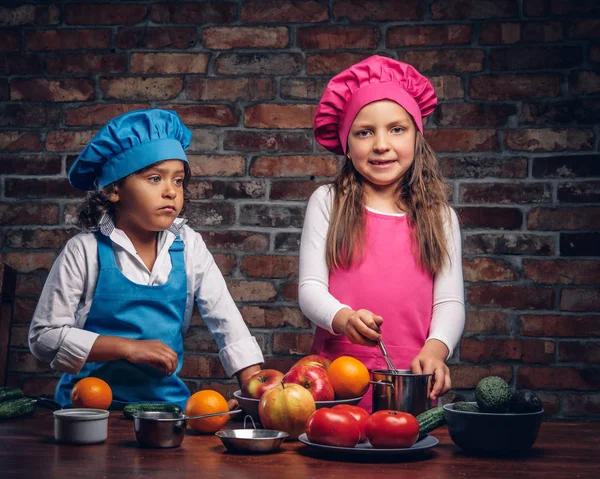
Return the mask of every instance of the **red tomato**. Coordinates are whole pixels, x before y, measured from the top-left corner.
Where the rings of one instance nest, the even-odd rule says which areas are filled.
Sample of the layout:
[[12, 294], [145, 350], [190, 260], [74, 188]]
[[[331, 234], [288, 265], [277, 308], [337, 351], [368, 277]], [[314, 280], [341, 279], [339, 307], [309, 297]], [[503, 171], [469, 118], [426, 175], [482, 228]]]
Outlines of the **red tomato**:
[[358, 422], [350, 413], [343, 411], [335, 411], [329, 408], [320, 408], [313, 413], [308, 419], [306, 425], [306, 433], [309, 440], [314, 443], [342, 447], [354, 447], [358, 443], [360, 436], [360, 428]]
[[344, 404], [340, 404], [333, 407], [332, 409], [335, 410], [344, 411], [349, 413], [358, 421], [360, 429], [360, 437], [359, 442], [365, 442], [367, 439], [365, 429], [367, 421], [370, 415], [366, 410], [362, 408], [362, 407]]
[[407, 413], [391, 410], [382, 410], [372, 414], [367, 421], [366, 426], [366, 436], [373, 447], [378, 448], [407, 448], [412, 446], [417, 440], [419, 433], [419, 425], [417, 419], [412, 415]]

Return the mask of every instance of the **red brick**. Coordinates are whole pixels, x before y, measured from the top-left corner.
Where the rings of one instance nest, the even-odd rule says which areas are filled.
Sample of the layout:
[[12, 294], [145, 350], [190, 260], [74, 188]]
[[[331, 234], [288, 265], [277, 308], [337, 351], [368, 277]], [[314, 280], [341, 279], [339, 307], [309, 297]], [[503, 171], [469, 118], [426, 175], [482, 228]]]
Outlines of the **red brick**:
[[596, 260], [544, 260], [524, 259], [523, 264], [523, 270], [526, 277], [540, 284], [596, 284], [600, 275], [600, 261]]
[[556, 249], [554, 236], [516, 233], [503, 233], [501, 234], [488, 233], [465, 235], [464, 244], [464, 254], [491, 254], [544, 255], [546, 256], [554, 254]]
[[238, 382], [232, 383], [227, 383], [225, 384], [220, 382], [210, 383], [203, 382], [201, 386], [202, 390], [207, 389], [211, 390], [215, 390], [222, 394], [227, 400], [233, 399], [233, 392], [234, 392], [240, 389]]
[[596, 2], [592, 2], [584, 0], [580, 1], [565, 2], [564, 0], [525, 0], [523, 9], [526, 16], [543, 16], [558, 15], [581, 14], [588, 14], [599, 13], [600, 9]]
[[307, 105], [297, 104], [293, 105], [283, 104], [258, 104], [246, 107], [244, 114], [244, 123], [246, 127], [255, 128], [312, 128], [313, 121], [316, 109], [316, 105]]
[[298, 260], [298, 256], [245, 256], [242, 260], [240, 271], [250, 277], [277, 278], [291, 278], [297, 276]]
[[52, 229], [18, 230], [9, 230], [5, 230], [5, 246], [10, 248], [29, 249], [61, 249], [70, 238], [77, 234], [80, 231], [75, 229], [63, 230]]
[[524, 103], [522, 109], [519, 119], [520, 124], [544, 125], [555, 126], [556, 123], [569, 124], [575, 124], [582, 126], [585, 124], [594, 125], [600, 118], [600, 101], [586, 100], [581, 99], [547, 103]]
[[261, 156], [253, 158], [250, 168], [250, 175], [258, 177], [296, 177], [319, 176], [331, 176], [335, 175], [338, 169], [338, 162], [336, 157], [331, 155], [309, 155], [305, 156]]
[[490, 229], [520, 229], [523, 222], [523, 215], [521, 211], [515, 208], [481, 207], [457, 207], [456, 211], [460, 219], [461, 228], [466, 229], [479, 228]]
[[242, 100], [256, 100], [271, 99], [275, 97], [275, 85], [273, 79], [263, 78], [212, 78], [190, 77], [187, 82], [186, 89], [186, 98], [189, 100], [199, 100], [203, 101], [214, 100], [227, 100], [231, 101]]
[[309, 78], [281, 78], [281, 98], [298, 99], [303, 99], [316, 100], [320, 99], [327, 84], [329, 79]]
[[33, 300], [17, 299], [14, 306], [14, 314], [12, 320], [12, 324], [25, 324], [29, 325], [32, 319], [37, 305], [37, 301]]
[[507, 313], [499, 311], [479, 310], [468, 309], [466, 313], [466, 319], [464, 331], [467, 333], [480, 334], [507, 334], [509, 331], [509, 316]]
[[184, 339], [184, 349], [187, 353], [188, 351], [199, 352], [218, 353], [218, 348], [215, 341], [210, 334], [207, 329], [194, 329], [196, 328], [190, 330]]
[[204, 241], [211, 250], [221, 250], [230, 251], [234, 250], [259, 252], [268, 250], [269, 244], [269, 235], [267, 234], [254, 231], [233, 231], [202, 231], [201, 234]]
[[21, 273], [27, 273], [40, 270], [49, 271], [56, 258], [57, 254], [52, 252], [29, 252], [8, 252], [0, 253], [0, 259], [6, 264]]
[[8, 8], [0, 7], [0, 25], [16, 26], [31, 25], [54, 25], [60, 23], [60, 8], [56, 5], [23, 5], [18, 7]]
[[591, 289], [577, 288], [564, 288], [561, 293], [560, 304], [560, 311], [587, 312], [595, 312], [600, 310], [600, 291], [596, 288]]
[[385, 0], [335, 0], [333, 12], [335, 20], [342, 20], [346, 18], [352, 22], [373, 21], [395, 21], [418, 20], [423, 19], [424, 13], [424, 4], [417, 0], [404, 0], [399, 9], [394, 6], [390, 7], [390, 3]]
[[303, 23], [312, 22], [322, 22], [328, 20], [328, 10], [327, 5], [319, 1], [299, 1], [277, 0], [266, 2], [250, 0], [243, 2], [241, 13], [241, 20], [245, 23], [292, 23], [299, 22]]
[[197, 35], [196, 28], [192, 27], [160, 27], [156, 28], [144, 26], [145, 27], [131, 27], [119, 29], [115, 37], [115, 45], [120, 49], [125, 50], [138, 49], [138, 48], [155, 50], [160, 49], [187, 49], [196, 45], [196, 39]]
[[28, 348], [28, 340], [29, 326], [17, 326], [13, 324], [10, 329], [10, 339], [9, 346], [11, 347]]
[[588, 419], [593, 416], [600, 416], [600, 396], [596, 393], [591, 394], [565, 394], [563, 397], [563, 403], [562, 414], [566, 416], [580, 416]]
[[459, 187], [459, 197], [462, 202], [469, 203], [499, 203], [504, 204], [515, 203], [517, 204], [544, 203], [552, 201], [552, 185], [545, 183], [522, 183], [512, 182], [510, 183], [462, 183]]
[[379, 28], [368, 25], [345, 25], [343, 26], [324, 26], [299, 28], [296, 33], [296, 44], [303, 50], [327, 50], [350, 49], [375, 49], [379, 43], [380, 35]]
[[220, 50], [250, 48], [285, 48], [289, 42], [289, 31], [287, 27], [208, 27], [203, 30], [202, 35], [203, 46], [210, 49]]
[[219, 140], [217, 136], [215, 131], [203, 128], [197, 129], [192, 129], [193, 137], [189, 148], [186, 153], [199, 152], [211, 152], [216, 150], [219, 146]]
[[283, 307], [279, 308], [272, 307], [252, 306], [245, 306], [240, 310], [245, 321], [249, 327], [258, 328], [274, 328], [291, 327], [295, 328], [308, 329], [312, 327], [312, 323], [304, 316], [298, 308]]
[[416, 26], [405, 26], [391, 27], [387, 29], [386, 43], [389, 48], [395, 48], [411, 46], [426, 46], [443, 45], [468, 44], [471, 42], [472, 28], [470, 25], [420, 25]]
[[476, 157], [464, 156], [466, 157], [443, 157], [438, 159], [443, 174], [445, 178], [467, 178], [471, 179], [493, 177], [518, 179], [527, 177], [527, 159], [523, 157], [512, 157], [508, 158], [504, 157], [496, 158], [477, 155]]
[[66, 108], [64, 111], [66, 125], [79, 126], [103, 126], [115, 117], [130, 111], [135, 110], [146, 109], [150, 107], [148, 104], [95, 104], [97, 105], [83, 106], [72, 108]]
[[[274, 251], [279, 252], [298, 252], [300, 243], [300, 233], [283, 232], [285, 233], [277, 233], [275, 236], [274, 247]], [[271, 191], [271, 198], [275, 199], [273, 193], [273, 188]], [[298, 199], [297, 197], [292, 199]]]
[[4, 79], [0, 79], [0, 101], [5, 101], [9, 99], [9, 88], [8, 81]]
[[41, 74], [44, 70], [43, 59], [41, 55], [0, 55], [0, 70], [4, 75], [23, 74]]
[[597, 390], [599, 378], [597, 369], [589, 368], [561, 367], [557, 366], [547, 367], [531, 367], [526, 366], [518, 368], [516, 389], [554, 389], [552, 390], [572, 389], [584, 391], [587, 390]]
[[571, 178], [600, 176], [600, 163], [596, 154], [580, 155], [570, 155], [558, 155], [543, 157], [538, 157], [533, 160], [532, 176], [535, 178]]
[[425, 137], [430, 146], [437, 152], [457, 152], [490, 151], [499, 150], [499, 144], [497, 130], [488, 130], [484, 129], [472, 130], [443, 129], [445, 130], [425, 130]]
[[569, 93], [577, 95], [596, 94], [600, 93], [600, 74], [596, 72], [571, 72], [569, 79]]
[[24, 179], [18, 178], [5, 178], [5, 196], [8, 198], [41, 198], [45, 200], [49, 198], [81, 198], [85, 196], [85, 193], [75, 189], [71, 186], [66, 178], [45, 179], [31, 178]]
[[234, 300], [242, 302], [253, 301], [273, 301], [276, 297], [277, 293], [272, 283], [267, 281], [244, 281], [238, 280], [228, 282], [228, 288]]
[[486, 366], [470, 365], [449, 365], [451, 373], [452, 383], [452, 389], [474, 389], [480, 380], [488, 376], [500, 376], [506, 381], [510, 383], [512, 376], [512, 370], [511, 366], [496, 365]]
[[226, 378], [227, 376], [217, 355], [208, 357], [203, 355], [186, 354], [185, 356], [183, 365], [178, 375], [183, 378], [190, 377], [199, 378]]
[[12, 156], [0, 157], [0, 165], [4, 174], [31, 175], [55, 175], [61, 173], [61, 160], [60, 156], [42, 155], [20, 155], [18, 156]]
[[505, 126], [510, 117], [517, 112], [515, 105], [496, 105], [469, 103], [444, 103], [439, 106], [438, 111], [439, 118], [437, 124], [441, 126], [479, 127], [498, 127]]
[[596, 342], [564, 341], [559, 343], [559, 360], [562, 362], [583, 362], [589, 364], [596, 364], [600, 363], [600, 343]]
[[532, 129], [506, 130], [505, 135], [505, 139], [507, 147], [513, 150], [519, 150], [533, 152], [547, 151], [584, 150], [592, 150], [594, 146], [594, 134], [592, 130], [570, 128], [568, 129]]
[[465, 49], [458, 50], [444, 49], [442, 50], [424, 50], [399, 52], [399, 60], [411, 64], [420, 72], [437, 72], [441, 71], [464, 72], [478, 72], [482, 70], [485, 57], [485, 51], [476, 49], [464, 50]]
[[481, 340], [473, 338], [463, 338], [460, 345], [460, 356], [461, 360], [479, 363], [493, 361], [517, 361], [529, 363], [550, 363], [555, 361], [556, 351], [556, 347], [554, 341], [540, 340], [519, 340], [511, 338], [507, 339], [487, 339]]
[[294, 281], [295, 282], [287, 282], [281, 284], [281, 295], [283, 300], [290, 301], [298, 301], [298, 283]]
[[462, 81], [460, 77], [451, 75], [443, 75], [441, 76], [433, 76], [429, 78], [435, 90], [436, 94], [440, 100], [455, 99], [464, 98], [464, 89], [462, 85]]
[[555, 295], [553, 289], [516, 285], [472, 285], [468, 287], [467, 295], [469, 304], [475, 306], [483, 306], [520, 309], [552, 309], [554, 306], [554, 299]]
[[295, 132], [283, 133], [275, 132], [231, 131], [226, 131], [224, 135], [223, 144], [224, 150], [260, 152], [279, 152], [283, 153], [288, 152], [307, 152], [312, 150], [312, 134]]
[[600, 208], [596, 207], [562, 208], [548, 208], [538, 207], [531, 210], [528, 215], [528, 228], [538, 230], [566, 230], [589, 229], [598, 229], [600, 226]]
[[86, 146], [95, 134], [97, 131], [83, 130], [79, 130], [75, 131], [71, 130], [57, 130], [48, 132], [46, 139], [46, 150], [52, 151], [79, 152]]
[[28, 203], [19, 201], [18, 203], [10, 202], [0, 202], [0, 223], [5, 226], [12, 225], [34, 225], [38, 224], [49, 225], [57, 224], [58, 220], [58, 205], [50, 203]]
[[44, 363], [35, 358], [31, 353], [18, 351], [9, 351], [8, 358], [7, 370], [11, 372], [19, 372], [34, 373], [47, 372], [51, 371], [49, 364]]
[[215, 254], [213, 256], [216, 264], [221, 272], [224, 276], [228, 276], [232, 274], [237, 265], [237, 261], [236, 257], [232, 254]]
[[600, 61], [600, 45], [596, 45], [598, 46], [594, 46], [590, 47], [590, 60], [595, 63], [599, 63]]
[[188, 225], [194, 229], [199, 227], [210, 226], [229, 226], [234, 224], [235, 220], [235, 208], [233, 204], [228, 202], [208, 203], [203, 202], [199, 203], [194, 202], [186, 205], [186, 216], [189, 221]]
[[600, 316], [590, 315], [583, 316], [563, 315], [519, 315], [521, 326], [521, 335], [528, 336], [545, 336], [568, 337], [600, 337]]
[[90, 4], [83, 3], [77, 4], [65, 5], [65, 16], [67, 24], [76, 25], [113, 25], [136, 24], [141, 22], [146, 16], [148, 12], [147, 7], [143, 5], [123, 4]]
[[127, 59], [125, 54], [107, 54], [103, 55], [81, 54], [66, 54], [46, 58], [47, 73], [60, 75], [65, 74], [94, 73], [121, 73], [126, 71], [127, 65]]
[[25, 395], [32, 396], [40, 396], [53, 397], [56, 386], [59, 379], [58, 377], [28, 376], [21, 377], [22, 382], [19, 384]]
[[306, 70], [309, 75], [334, 75], [356, 63], [365, 59], [371, 55], [368, 53], [355, 53], [338, 52], [334, 53], [328, 53], [310, 54], [306, 55]]
[[44, 104], [9, 103], [9, 104], [0, 105], [0, 126], [5, 127], [34, 127], [53, 126], [60, 121], [61, 112], [58, 105]]
[[298, 200], [307, 201], [311, 195], [321, 184], [311, 181], [275, 181], [271, 183], [270, 195], [270, 199], [274, 200], [291, 201]]
[[132, 53], [130, 59], [130, 69], [131, 73], [147, 74], [202, 74], [207, 72], [208, 54], [190, 53]]
[[25, 49], [33, 51], [73, 50], [96, 49], [105, 49], [110, 47], [110, 41], [111, 33], [109, 29], [64, 29], [60, 30], [30, 30], [25, 33]]
[[491, 76], [487, 75], [475, 77], [470, 80], [470, 88], [469, 92], [471, 99], [480, 100], [502, 100], [528, 98], [556, 97], [560, 95], [561, 76], [549, 74], [547, 75], [497, 75]]
[[480, 35], [480, 45], [490, 44], [492, 45], [501, 44], [535, 43], [542, 42], [558, 42], [563, 40], [563, 27], [560, 22], [552, 21], [547, 22], [506, 23], [488, 23], [482, 24], [482, 29]]
[[16, 30], [5, 30], [0, 32], [0, 52], [20, 52], [20, 32]]
[[[20, 274], [17, 279], [16, 295], [19, 297], [24, 296], [30, 296], [36, 298], [31, 307], [31, 312], [37, 305], [37, 299], [41, 293], [43, 285], [42, 279], [36, 275], [30, 275]], [[18, 314], [20, 306], [20, 300], [17, 300], [15, 304], [15, 314], [18, 318], [17, 312]]]
[[491, 70], [497, 70], [548, 69], [572, 68], [579, 66], [582, 62], [582, 51], [580, 47], [520, 47], [514, 47], [498, 48], [491, 51], [490, 60]]
[[265, 198], [266, 183], [262, 181], [228, 181], [212, 180], [214, 181], [192, 179], [188, 187], [192, 197], [195, 199], [204, 199], [208, 198], [215, 199], [252, 199]]
[[243, 176], [245, 171], [245, 160], [243, 156], [228, 155], [187, 155], [191, 170], [193, 176], [223, 176], [227, 177], [232, 176]]
[[40, 78], [30, 78], [26, 79], [16, 79], [11, 81], [10, 87], [11, 101], [50, 101], [55, 102], [88, 101], [94, 99], [94, 83], [92, 80], [80, 79], [71, 79], [55, 80]]
[[304, 355], [309, 354], [312, 345], [313, 337], [314, 337], [312, 333], [274, 333], [273, 336], [273, 346], [272, 344], [273, 353], [280, 354], [300, 354]]
[[42, 146], [40, 135], [38, 132], [16, 131], [0, 131], [0, 151], [10, 152], [23, 151], [33, 151], [40, 150]]
[[296, 228], [301, 228], [303, 224], [304, 214], [304, 208], [297, 206], [271, 205], [266, 204], [243, 204], [240, 208], [240, 212], [239, 221], [241, 225], [281, 228], [291, 227]]
[[235, 2], [231, 2], [220, 0], [197, 3], [193, 2], [175, 3], [164, 3], [152, 5], [151, 16], [152, 20], [157, 23], [191, 24], [195, 25], [199, 25], [207, 23], [229, 23], [237, 19], [236, 8]]
[[588, 182], [573, 182], [558, 184], [557, 187], [557, 195], [559, 202], [574, 203], [600, 203], [600, 181], [590, 181]]
[[208, 105], [204, 104], [196, 105], [186, 105], [161, 106], [163, 108], [176, 111], [185, 125], [192, 126], [204, 126], [208, 125], [225, 126], [235, 126], [237, 121], [231, 109], [228, 105]]
[[125, 78], [101, 78], [99, 87], [103, 90], [105, 99], [115, 99], [141, 101], [160, 100], [167, 100], [176, 98], [182, 90], [183, 86], [183, 82], [181, 78], [174, 77], [164, 78], [123, 77]]
[[462, 19], [485, 19], [509, 17], [516, 17], [519, 12], [518, 0], [463, 0], [459, 1], [453, 0], [433, 0], [431, 5], [432, 17], [435, 20]]
[[519, 274], [515, 267], [509, 263], [498, 259], [480, 257], [472, 259], [463, 259], [464, 280], [468, 282], [485, 282], [508, 281], [513, 281], [519, 279]]
[[215, 61], [215, 71], [217, 74], [232, 75], [243, 75], [247, 74], [256, 75], [295, 75], [301, 72], [302, 64], [302, 58], [300, 54], [292, 53], [225, 53], [219, 55]]

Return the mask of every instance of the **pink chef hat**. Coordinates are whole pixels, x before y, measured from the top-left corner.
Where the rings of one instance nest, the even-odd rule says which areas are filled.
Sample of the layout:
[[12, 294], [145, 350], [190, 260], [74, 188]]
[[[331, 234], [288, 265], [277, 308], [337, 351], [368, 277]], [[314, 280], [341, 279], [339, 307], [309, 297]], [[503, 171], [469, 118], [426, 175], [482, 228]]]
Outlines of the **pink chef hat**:
[[317, 108], [314, 120], [314, 133], [317, 140], [322, 146], [336, 154], [346, 154], [347, 139], [352, 123], [362, 107], [375, 101], [387, 99], [397, 102], [412, 116], [419, 130], [423, 133], [422, 117], [429, 115], [438, 103], [434, 89], [429, 80], [410, 65], [390, 58], [374, 55], [341, 72], [330, 80]]

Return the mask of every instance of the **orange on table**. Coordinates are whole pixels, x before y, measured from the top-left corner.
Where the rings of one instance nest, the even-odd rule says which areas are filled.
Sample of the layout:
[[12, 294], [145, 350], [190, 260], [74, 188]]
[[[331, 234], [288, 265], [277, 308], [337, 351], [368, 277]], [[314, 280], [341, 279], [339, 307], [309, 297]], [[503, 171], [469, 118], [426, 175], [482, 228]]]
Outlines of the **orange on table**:
[[109, 385], [102, 379], [94, 377], [86, 377], [76, 383], [71, 392], [71, 400], [74, 408], [85, 408], [108, 409], [112, 401], [112, 391]]
[[369, 371], [363, 363], [354, 357], [348, 356], [341, 356], [333, 361], [327, 370], [328, 376], [332, 384], [337, 399], [346, 399], [355, 398], [364, 395], [369, 385], [370, 378]]
[[[185, 414], [189, 416], [201, 415], [228, 411], [229, 409], [226, 399], [218, 392], [213, 390], [203, 390], [195, 393], [188, 399], [185, 409]], [[230, 419], [229, 415], [190, 420], [188, 424], [193, 430], [203, 433], [213, 433], [222, 428], [225, 423]]]

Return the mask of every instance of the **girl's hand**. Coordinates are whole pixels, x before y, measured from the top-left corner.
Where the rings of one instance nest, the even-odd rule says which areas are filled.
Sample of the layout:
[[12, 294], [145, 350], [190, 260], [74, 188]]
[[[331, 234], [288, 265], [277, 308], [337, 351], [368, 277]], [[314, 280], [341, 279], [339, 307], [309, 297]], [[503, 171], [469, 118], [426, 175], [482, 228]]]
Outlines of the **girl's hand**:
[[445, 359], [448, 354], [448, 349], [441, 341], [432, 339], [425, 344], [417, 356], [411, 362], [410, 367], [413, 374], [433, 374], [433, 385], [429, 396], [432, 401], [448, 392], [451, 387], [451, 381], [449, 369], [445, 363]]
[[128, 340], [128, 342], [124, 358], [133, 363], [144, 363], [159, 370], [163, 371], [170, 376], [176, 371], [178, 364], [178, 359], [177, 355], [169, 346], [158, 340]]
[[355, 311], [345, 308], [343, 311], [345, 315], [340, 322], [342, 323], [341, 331], [351, 343], [369, 346], [376, 346], [381, 337], [380, 327], [383, 322], [383, 318], [367, 310], [363, 309]]

